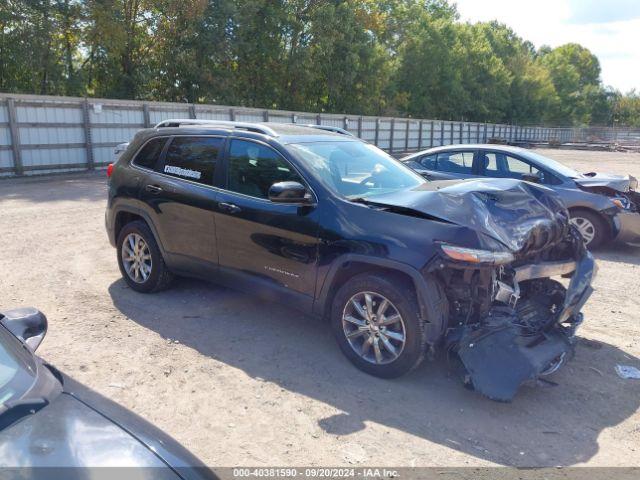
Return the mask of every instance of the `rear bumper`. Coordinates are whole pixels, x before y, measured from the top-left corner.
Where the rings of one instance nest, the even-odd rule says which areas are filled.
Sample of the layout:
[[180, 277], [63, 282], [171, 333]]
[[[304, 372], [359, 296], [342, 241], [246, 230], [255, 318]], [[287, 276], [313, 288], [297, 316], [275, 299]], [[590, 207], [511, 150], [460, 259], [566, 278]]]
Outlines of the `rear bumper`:
[[615, 239], [619, 241], [631, 243], [640, 243], [640, 212], [621, 211], [616, 215], [615, 219], [619, 232]]
[[105, 212], [105, 227], [109, 241], [112, 247], [116, 247], [115, 231], [114, 226], [113, 216], [111, 213], [111, 209], [107, 208]]

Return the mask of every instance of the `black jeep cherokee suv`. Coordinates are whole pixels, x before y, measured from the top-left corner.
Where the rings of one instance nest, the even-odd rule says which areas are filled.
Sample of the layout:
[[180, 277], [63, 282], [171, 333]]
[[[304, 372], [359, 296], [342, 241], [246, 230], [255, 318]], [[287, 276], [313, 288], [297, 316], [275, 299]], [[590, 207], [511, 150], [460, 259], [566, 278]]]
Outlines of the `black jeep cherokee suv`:
[[[329, 319], [342, 352], [359, 368], [378, 377], [397, 377], [417, 366], [426, 354], [442, 349], [460, 358], [469, 384], [493, 399], [510, 400], [519, 385], [555, 371], [573, 351], [574, 331], [583, 318], [580, 309], [589, 296], [595, 265], [576, 230], [569, 225], [567, 211], [552, 190], [513, 179], [429, 182], [377, 148], [351, 136], [306, 126], [186, 120], [172, 120], [139, 132], [111, 169], [106, 225], [124, 280], [137, 292], [155, 292], [168, 286], [174, 274], [213, 280]], [[572, 277], [567, 288], [550, 276]]]

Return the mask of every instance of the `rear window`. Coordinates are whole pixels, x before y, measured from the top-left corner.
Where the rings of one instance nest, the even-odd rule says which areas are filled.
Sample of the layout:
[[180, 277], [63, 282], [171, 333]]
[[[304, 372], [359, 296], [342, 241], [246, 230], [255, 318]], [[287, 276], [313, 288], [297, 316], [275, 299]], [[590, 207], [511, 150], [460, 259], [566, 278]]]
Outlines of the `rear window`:
[[437, 170], [445, 172], [464, 174], [473, 174], [473, 161], [474, 153], [470, 151], [466, 152], [445, 152], [437, 154]]
[[181, 136], [174, 138], [168, 148], [164, 163], [163, 172], [168, 175], [193, 181], [207, 185], [212, 185], [213, 181], [214, 173], [219, 153], [223, 145], [224, 139], [220, 137], [197, 137]]
[[168, 137], [159, 137], [148, 141], [136, 156], [133, 162], [135, 165], [153, 170], [156, 166]]

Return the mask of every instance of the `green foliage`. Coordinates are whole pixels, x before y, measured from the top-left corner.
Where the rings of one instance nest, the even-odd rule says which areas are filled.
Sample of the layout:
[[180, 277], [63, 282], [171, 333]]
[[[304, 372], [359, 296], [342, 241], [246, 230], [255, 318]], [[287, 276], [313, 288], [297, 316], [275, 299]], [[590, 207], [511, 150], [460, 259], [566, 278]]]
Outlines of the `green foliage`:
[[634, 90], [623, 96], [618, 93], [613, 93], [612, 123], [616, 125], [635, 127], [640, 127], [640, 93]]
[[601, 101], [600, 97], [603, 93], [600, 83], [600, 67], [598, 59], [587, 49], [577, 44], [567, 44], [551, 50], [543, 51], [539, 59], [540, 64], [548, 70], [555, 88], [558, 98], [548, 113], [548, 120], [558, 123], [569, 120], [570, 123], [579, 124], [591, 124], [592, 106], [593, 101]]
[[311, 111], [409, 115], [414, 117], [529, 124], [538, 123], [571, 125], [596, 124], [640, 125], [640, 101], [635, 91], [625, 95], [602, 86], [598, 58], [577, 43], [537, 50], [506, 26], [497, 22], [469, 24], [460, 22], [455, 4], [445, 0], [6, 0], [0, 4], [0, 91], [211, 103]]

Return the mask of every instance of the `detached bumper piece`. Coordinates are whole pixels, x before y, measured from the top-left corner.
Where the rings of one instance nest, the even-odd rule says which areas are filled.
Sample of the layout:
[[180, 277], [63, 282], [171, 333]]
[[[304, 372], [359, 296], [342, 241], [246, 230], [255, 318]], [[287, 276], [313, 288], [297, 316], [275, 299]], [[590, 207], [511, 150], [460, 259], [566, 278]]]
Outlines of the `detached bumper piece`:
[[581, 259], [570, 264], [575, 265], [569, 287], [565, 290], [561, 284], [548, 278], [539, 278], [545, 273], [569, 274], [566, 262], [537, 266], [526, 272], [520, 269], [520, 276], [527, 276], [521, 284], [523, 291], [516, 308], [505, 306], [493, 306], [482, 321], [463, 328], [458, 343], [457, 353], [467, 371], [467, 379], [475, 390], [494, 400], [507, 402], [512, 400], [520, 386], [527, 382], [535, 382], [540, 378], [555, 372], [564, 362], [572, 357], [574, 352], [574, 334], [582, 319], [580, 310], [592, 293], [591, 281], [596, 271], [596, 266], [592, 255], [586, 252]]
[[534, 381], [546, 371], [555, 370], [567, 359], [573, 355], [573, 346], [570, 338], [557, 330], [542, 334], [534, 338], [521, 335], [511, 323], [518, 320], [513, 318], [502, 326], [492, 330], [482, 328], [471, 332], [463, 338], [458, 354], [466, 368], [471, 384], [475, 390], [493, 400], [506, 402], [511, 401], [520, 386], [527, 381]]
[[640, 212], [623, 211], [617, 214], [615, 220], [618, 225], [619, 232], [616, 238], [618, 241], [636, 244], [640, 244]]

